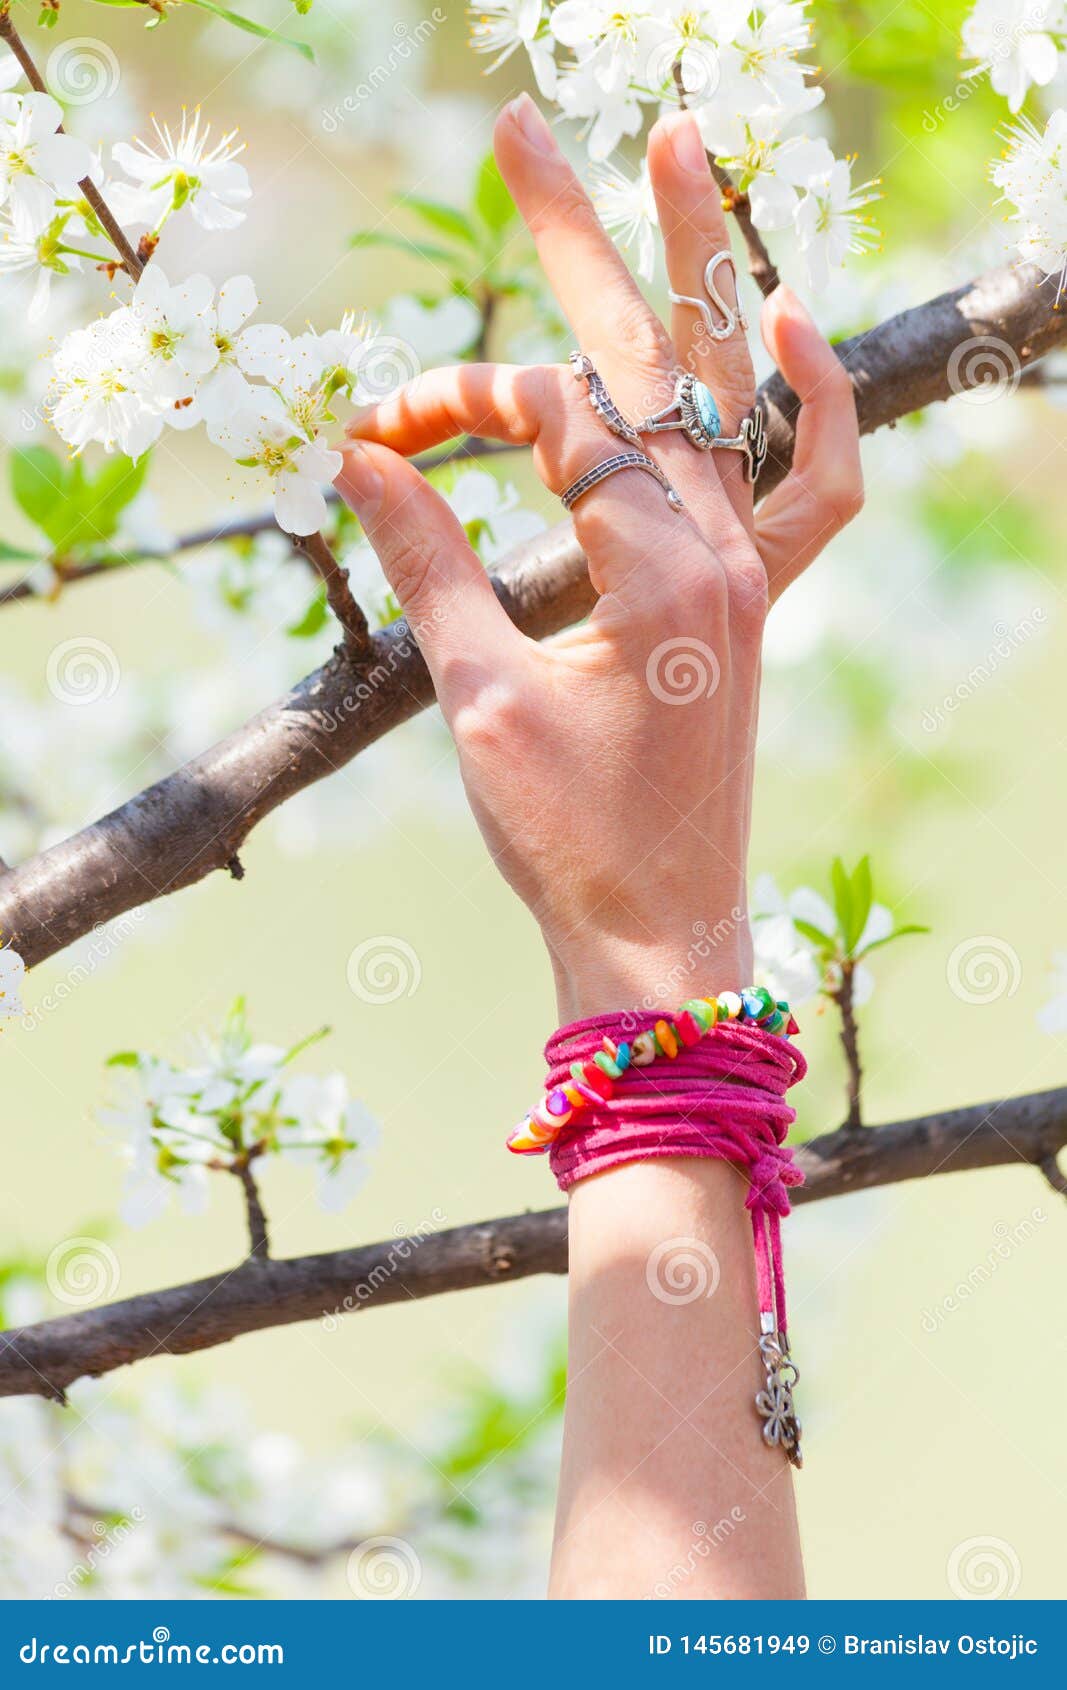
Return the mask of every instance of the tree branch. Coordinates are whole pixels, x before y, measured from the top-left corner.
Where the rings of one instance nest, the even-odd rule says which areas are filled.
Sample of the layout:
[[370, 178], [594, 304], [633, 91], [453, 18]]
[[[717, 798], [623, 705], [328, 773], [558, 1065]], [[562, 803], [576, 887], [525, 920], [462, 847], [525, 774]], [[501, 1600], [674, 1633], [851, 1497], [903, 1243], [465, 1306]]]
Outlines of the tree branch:
[[[133, 247], [94, 183], [87, 176], [78, 183], [79, 189], [120, 257], [121, 264], [135, 284], [144, 269], [144, 262]], [[48, 91], [34, 60], [11, 19], [8, 0], [0, 8], [0, 38], [6, 42], [34, 90], [44, 93]], [[65, 132], [61, 124], [58, 132]]]
[[862, 1068], [859, 1047], [859, 1037], [854, 1005], [854, 962], [846, 957], [841, 964], [841, 979], [839, 987], [831, 995], [838, 1009], [841, 1020], [840, 1038], [845, 1060], [847, 1077], [847, 1102], [845, 1126], [853, 1130], [862, 1126], [861, 1100], [862, 1084]]
[[[280, 803], [336, 769], [433, 700], [423, 660], [405, 622], [373, 637], [374, 661], [355, 679], [348, 663], [334, 659], [213, 748], [81, 832], [25, 863], [0, 880], [0, 929], [30, 965], [54, 953], [100, 923], [149, 900], [189, 885], [228, 863], [252, 828]], [[994, 336], [1024, 367], [1067, 337], [1067, 313], [1054, 310], [1055, 282], [1041, 283], [1033, 269], [1006, 266], [898, 316], [836, 348], [852, 379], [861, 431], [867, 434], [964, 387], [972, 372], [957, 354], [977, 339]], [[514, 621], [533, 637], [542, 638], [588, 613], [594, 599], [584, 558], [568, 522], [519, 548], [503, 561], [495, 578], [498, 595]], [[779, 483], [791, 463], [799, 401], [779, 375], [764, 383], [759, 400], [768, 422], [769, 452], [758, 486], [762, 496]]]
[[[68, 1387], [81, 1376], [97, 1376], [158, 1354], [180, 1355], [211, 1348], [253, 1331], [321, 1318], [333, 1326], [340, 1315], [449, 1292], [507, 1282], [537, 1274], [567, 1272], [567, 1210], [558, 1208], [324, 1254], [277, 1261], [254, 1255], [231, 1272], [0, 1333], [0, 1396], [36, 1395], [63, 1401]], [[797, 1204], [932, 1175], [1009, 1164], [1043, 1166], [1067, 1141], [1067, 1087], [1017, 1098], [956, 1109], [862, 1131], [841, 1128], [796, 1149], [807, 1180], [792, 1197]]]

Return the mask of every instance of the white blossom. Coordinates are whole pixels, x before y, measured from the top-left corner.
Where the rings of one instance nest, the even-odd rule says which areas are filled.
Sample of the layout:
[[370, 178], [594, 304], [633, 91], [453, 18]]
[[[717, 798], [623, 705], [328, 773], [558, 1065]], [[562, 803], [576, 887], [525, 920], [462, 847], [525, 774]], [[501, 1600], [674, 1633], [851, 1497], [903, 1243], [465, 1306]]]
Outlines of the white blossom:
[[1062, 0], [979, 0], [962, 26], [961, 38], [964, 55], [977, 61], [971, 75], [989, 73], [992, 90], [1006, 98], [1013, 113], [1019, 112], [1030, 86], [1046, 87], [1055, 78], [1067, 30], [1067, 7]]
[[195, 221], [208, 230], [229, 230], [237, 226], [247, 214], [242, 208], [252, 196], [246, 169], [236, 161], [245, 144], [233, 145], [236, 130], [226, 133], [209, 149], [210, 124], [201, 129], [199, 107], [190, 121], [184, 109], [177, 134], [153, 117], [156, 145], [137, 139], [134, 143], [118, 142], [112, 149], [113, 160], [133, 181], [133, 185], [116, 182], [109, 189], [113, 208], [121, 223], [144, 223], [157, 232], [172, 213], [187, 206]]
[[87, 146], [71, 137], [56, 133], [62, 121], [62, 107], [47, 93], [32, 92], [27, 94], [0, 93], [0, 205], [10, 204], [39, 219], [53, 216], [57, 198], [75, 198], [79, 181], [89, 175], [94, 161]]
[[227, 422], [208, 422], [208, 436], [242, 465], [261, 469], [271, 480], [274, 515], [280, 526], [287, 532], [302, 537], [316, 532], [326, 520], [327, 508], [321, 487], [332, 482], [343, 464], [341, 454], [299, 434], [285, 401], [271, 390], [255, 396], [255, 406], [237, 411]]
[[122, 306], [108, 317], [68, 334], [55, 353], [49, 400], [51, 420], [59, 435], [78, 452], [92, 441], [136, 459], [158, 439], [163, 427], [163, 407], [151, 386], [144, 365], [144, 334], [132, 308]]
[[1039, 266], [1046, 276], [1058, 275], [1061, 293], [1067, 276], [1067, 113], [1059, 109], [1051, 114], [1043, 132], [1025, 117], [1004, 132], [1008, 144], [1004, 156], [992, 166], [992, 178], [1014, 210], [1010, 220], [1019, 225], [1017, 249], [1022, 258]]
[[521, 45], [527, 50], [539, 90], [545, 98], [553, 98], [556, 86], [556, 69], [553, 38], [544, 15], [543, 0], [493, 0], [488, 4], [471, 7], [471, 41], [475, 51], [494, 57], [486, 69], [486, 75], [500, 67]]
[[849, 161], [841, 159], [834, 161], [830, 168], [807, 179], [805, 192], [796, 209], [794, 221], [799, 247], [805, 259], [810, 286], [817, 291], [826, 288], [831, 270], [842, 267], [846, 256], [868, 250], [876, 244], [878, 237], [861, 211], [875, 196], [872, 183], [853, 189]]
[[647, 167], [645, 163], [634, 178], [609, 163], [595, 167], [590, 178], [593, 202], [602, 223], [624, 249], [635, 248], [636, 273], [646, 281], [652, 281], [655, 265], [655, 230], [658, 225], [658, 214]]

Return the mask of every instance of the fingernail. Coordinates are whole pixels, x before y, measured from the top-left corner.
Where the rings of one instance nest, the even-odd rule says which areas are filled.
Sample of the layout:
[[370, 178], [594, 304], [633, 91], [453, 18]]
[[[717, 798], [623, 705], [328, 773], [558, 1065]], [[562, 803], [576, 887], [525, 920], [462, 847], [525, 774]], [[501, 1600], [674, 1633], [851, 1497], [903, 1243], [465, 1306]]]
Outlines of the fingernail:
[[669, 132], [670, 145], [676, 161], [682, 169], [691, 174], [705, 176], [708, 172], [708, 165], [703, 141], [695, 121], [688, 115], [674, 122]]
[[380, 504], [384, 489], [383, 479], [361, 447], [349, 442], [343, 449], [344, 467], [339, 478], [341, 490], [346, 500], [361, 518], [372, 516]]
[[551, 155], [558, 151], [549, 126], [533, 101], [528, 94], [523, 93], [511, 103], [509, 108], [516, 123], [531, 146], [544, 155]]

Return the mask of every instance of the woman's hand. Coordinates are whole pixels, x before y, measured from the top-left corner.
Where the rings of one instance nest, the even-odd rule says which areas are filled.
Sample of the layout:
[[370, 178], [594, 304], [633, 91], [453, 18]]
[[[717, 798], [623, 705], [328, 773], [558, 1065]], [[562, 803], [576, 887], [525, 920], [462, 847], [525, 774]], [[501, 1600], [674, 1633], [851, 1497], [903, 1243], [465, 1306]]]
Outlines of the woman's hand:
[[[764, 306], [761, 331], [775, 361], [802, 401], [793, 471], [755, 515], [738, 453], [697, 451], [679, 431], [644, 436], [643, 449], [658, 462], [686, 504], [678, 515], [649, 476], [629, 469], [598, 485], [575, 506], [573, 521], [600, 599], [587, 623], [539, 645], [521, 634], [502, 611], [480, 562], [444, 501], [403, 458], [465, 433], [531, 446], [538, 472], [556, 495], [593, 465], [627, 447], [598, 419], [571, 368], [471, 365], [433, 371], [357, 419], [338, 486], [359, 516], [416, 635], [456, 742], [469, 799], [497, 865], [537, 918], [554, 963], [562, 1018], [737, 985], [751, 974], [745, 883], [762, 634], [767, 607], [863, 502], [856, 415], [848, 376], [795, 297], [781, 287]], [[735, 435], [754, 398], [753, 370], [743, 332], [714, 343], [692, 307], [674, 305], [670, 336], [647, 306], [533, 103], [524, 95], [505, 110], [495, 128], [495, 152], [560, 305], [616, 402], [632, 420], [670, 403], [677, 374], [692, 370], [718, 400], [724, 435]], [[680, 113], [655, 125], [647, 151], [672, 288], [699, 297], [706, 262], [729, 244], [719, 197], [694, 120]], [[716, 276], [724, 297], [733, 297], [729, 265]]]

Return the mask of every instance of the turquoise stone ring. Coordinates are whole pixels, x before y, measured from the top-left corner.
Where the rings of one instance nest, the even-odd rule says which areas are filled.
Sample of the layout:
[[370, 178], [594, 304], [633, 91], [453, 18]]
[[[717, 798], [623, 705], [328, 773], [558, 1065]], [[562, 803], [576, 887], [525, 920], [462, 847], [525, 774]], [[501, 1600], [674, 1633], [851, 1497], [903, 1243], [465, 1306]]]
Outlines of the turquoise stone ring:
[[722, 433], [721, 419], [716, 402], [709, 388], [690, 373], [682, 376], [677, 380], [673, 400], [660, 411], [645, 418], [639, 426], [642, 433], [653, 433], [676, 429], [683, 430], [692, 444], [702, 451], [709, 450]]

